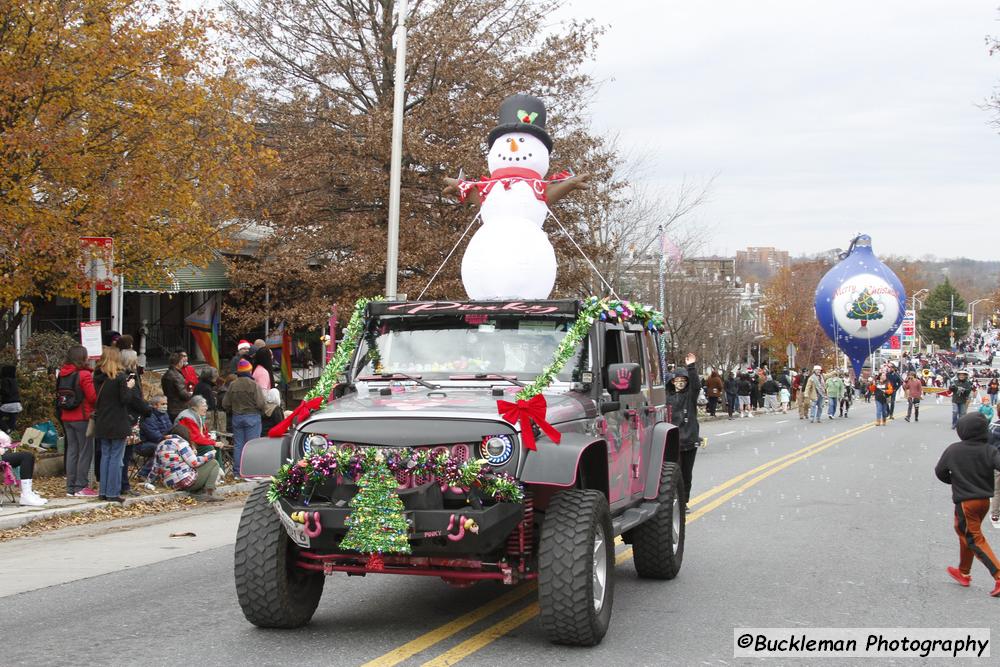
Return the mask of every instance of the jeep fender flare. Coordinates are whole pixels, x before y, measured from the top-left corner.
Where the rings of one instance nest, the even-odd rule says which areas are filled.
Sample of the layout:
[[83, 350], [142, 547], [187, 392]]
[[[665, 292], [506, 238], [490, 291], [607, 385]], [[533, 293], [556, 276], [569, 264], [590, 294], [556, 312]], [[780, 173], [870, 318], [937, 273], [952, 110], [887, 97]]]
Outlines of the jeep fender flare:
[[667, 422], [661, 422], [656, 424], [653, 430], [650, 457], [646, 472], [644, 498], [648, 500], [656, 500], [659, 490], [662, 464], [666, 462], [673, 463], [680, 463], [679, 432], [677, 427]]
[[537, 451], [524, 451], [525, 462], [520, 477], [521, 481], [526, 484], [566, 488], [577, 486], [579, 474], [582, 470], [588, 488], [601, 491], [607, 498], [608, 488], [608, 468], [607, 443], [602, 439], [581, 433], [564, 433], [560, 443], [556, 444], [546, 439], [539, 439]]
[[240, 477], [246, 479], [268, 479], [277, 473], [279, 469], [291, 457], [291, 433], [281, 438], [260, 437], [249, 441], [243, 447], [240, 463]]

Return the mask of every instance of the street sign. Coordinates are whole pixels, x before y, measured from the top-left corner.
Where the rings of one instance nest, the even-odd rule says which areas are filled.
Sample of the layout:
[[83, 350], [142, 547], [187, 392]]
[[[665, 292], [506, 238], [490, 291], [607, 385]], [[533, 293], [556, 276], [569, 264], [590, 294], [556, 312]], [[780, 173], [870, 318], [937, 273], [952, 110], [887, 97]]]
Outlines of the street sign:
[[113, 286], [112, 268], [113, 264], [113, 239], [109, 237], [80, 237], [81, 249], [81, 272], [86, 278], [80, 284], [80, 290], [90, 290], [92, 280], [97, 291], [111, 291]]
[[789, 361], [788, 362], [790, 367], [795, 367], [795, 357], [797, 349], [794, 343], [789, 343], [786, 348], [786, 353]]
[[915, 334], [915, 311], [911, 310], [907, 310], [901, 325], [901, 332], [904, 340], [912, 340]]

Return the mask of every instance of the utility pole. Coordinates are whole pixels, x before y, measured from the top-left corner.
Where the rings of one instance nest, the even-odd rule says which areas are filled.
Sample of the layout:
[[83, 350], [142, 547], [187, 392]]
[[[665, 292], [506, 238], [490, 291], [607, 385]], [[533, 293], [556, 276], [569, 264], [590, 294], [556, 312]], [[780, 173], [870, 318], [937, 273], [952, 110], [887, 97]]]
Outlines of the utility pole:
[[397, 295], [398, 247], [400, 207], [402, 135], [403, 126], [406, 42], [407, 0], [399, 0], [394, 90], [393, 120], [391, 146], [391, 163], [388, 220], [388, 237], [385, 296], [389, 300], [395, 300]]
[[96, 286], [97, 276], [97, 258], [92, 256], [90, 268], [90, 314], [90, 322], [97, 321], [97, 290]]

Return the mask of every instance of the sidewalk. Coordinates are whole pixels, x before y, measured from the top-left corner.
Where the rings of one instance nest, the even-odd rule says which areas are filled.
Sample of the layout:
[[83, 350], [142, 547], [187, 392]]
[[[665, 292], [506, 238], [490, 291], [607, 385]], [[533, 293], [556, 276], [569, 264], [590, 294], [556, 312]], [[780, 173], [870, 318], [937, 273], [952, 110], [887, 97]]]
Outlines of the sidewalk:
[[[30, 523], [60, 516], [64, 517], [110, 507], [118, 507], [122, 506], [115, 502], [63, 497], [48, 497], [49, 502], [41, 507], [29, 507], [21, 506], [14, 502], [5, 501], [0, 513], [0, 531], [20, 527]], [[163, 491], [163, 492], [127, 498], [124, 504], [125, 507], [141, 504], [187, 498], [189, 494], [182, 491]], [[218, 487], [215, 493], [220, 497], [241, 493], [249, 493], [258, 482], [247, 481], [228, 484]]]
[[[242, 508], [235, 501], [194, 507], [189, 511], [85, 524], [39, 535], [29, 540], [16, 540], [0, 544], [0, 568], [11, 575], [0, 578], [0, 598], [29, 591], [152, 564], [233, 544]], [[142, 598], [142, 591], [135, 592]]]

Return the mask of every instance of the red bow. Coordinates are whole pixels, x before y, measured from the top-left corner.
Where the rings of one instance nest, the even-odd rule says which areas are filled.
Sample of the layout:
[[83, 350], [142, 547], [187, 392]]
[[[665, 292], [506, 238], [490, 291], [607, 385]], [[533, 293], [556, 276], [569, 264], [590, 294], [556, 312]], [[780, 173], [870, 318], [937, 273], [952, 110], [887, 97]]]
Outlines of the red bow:
[[558, 444], [561, 439], [561, 433], [545, 421], [547, 406], [544, 396], [540, 394], [528, 400], [519, 400], [515, 403], [502, 400], [497, 401], [498, 412], [506, 422], [513, 424], [520, 422], [523, 441], [527, 450], [536, 450], [535, 439], [532, 427], [533, 422], [553, 441]]
[[323, 401], [323, 397], [316, 397], [310, 400], [302, 402], [290, 415], [281, 422], [270, 429], [267, 435], [272, 438], [278, 438], [283, 437], [294, 423], [307, 417], [313, 412], [319, 409]]

